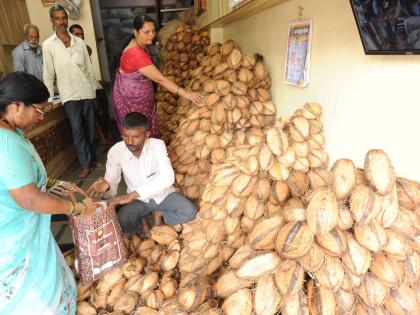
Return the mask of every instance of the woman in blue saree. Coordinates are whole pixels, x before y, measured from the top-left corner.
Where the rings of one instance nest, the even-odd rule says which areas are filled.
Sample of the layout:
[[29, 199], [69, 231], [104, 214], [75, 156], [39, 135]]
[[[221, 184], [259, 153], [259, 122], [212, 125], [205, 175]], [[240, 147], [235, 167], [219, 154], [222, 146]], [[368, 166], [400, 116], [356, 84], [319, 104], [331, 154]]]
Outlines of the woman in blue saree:
[[41, 121], [48, 106], [49, 93], [44, 84], [33, 76], [22, 72], [14, 72], [4, 77], [0, 82], [0, 237], [1, 241], [0, 252], [0, 314], [76, 314], [76, 289], [74, 276], [66, 264], [53, 236], [50, 228], [51, 214], [65, 214], [78, 215], [91, 214], [95, 208], [92, 199], [88, 198], [79, 203], [58, 198], [46, 193], [47, 175], [44, 167], [35, 149], [26, 137], [23, 130], [30, 130]]

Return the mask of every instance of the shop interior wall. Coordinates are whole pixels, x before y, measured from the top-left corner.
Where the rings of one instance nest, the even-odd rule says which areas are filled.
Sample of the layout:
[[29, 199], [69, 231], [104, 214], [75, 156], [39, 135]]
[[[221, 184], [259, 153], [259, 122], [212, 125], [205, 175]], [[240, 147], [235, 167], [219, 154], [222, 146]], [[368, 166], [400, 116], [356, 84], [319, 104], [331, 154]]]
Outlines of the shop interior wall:
[[[73, 24], [79, 24], [83, 27], [85, 36], [85, 41], [92, 49], [92, 54], [91, 58], [97, 81], [101, 79], [101, 74], [99, 64], [93, 23], [90, 2], [88, 1], [83, 1], [80, 10], [80, 18], [77, 20], [73, 20], [69, 19], [68, 23], [70, 27]], [[53, 34], [53, 31], [49, 17], [49, 6], [43, 6], [42, 1], [28, 0], [26, 1], [31, 22], [39, 27], [40, 31], [40, 42], [42, 42]]]
[[[324, 0], [302, 1], [292, 0], [230, 25], [223, 27], [223, 40], [233, 38], [246, 53], [260, 52], [264, 56], [272, 77], [272, 94], [280, 115], [291, 115], [295, 110], [306, 102], [319, 102], [325, 110], [323, 120], [328, 151], [332, 161], [341, 158], [350, 158], [359, 166], [363, 166], [365, 153], [372, 148], [384, 148], [390, 157], [399, 176], [420, 180], [420, 145], [418, 138], [420, 131], [420, 98], [419, 94], [420, 70], [420, 56], [383, 56], [365, 55], [349, 2], [348, 0]], [[303, 89], [283, 84], [288, 23], [298, 18], [298, 6], [304, 6], [303, 18], [312, 18], [314, 27], [310, 76], [310, 85]]]

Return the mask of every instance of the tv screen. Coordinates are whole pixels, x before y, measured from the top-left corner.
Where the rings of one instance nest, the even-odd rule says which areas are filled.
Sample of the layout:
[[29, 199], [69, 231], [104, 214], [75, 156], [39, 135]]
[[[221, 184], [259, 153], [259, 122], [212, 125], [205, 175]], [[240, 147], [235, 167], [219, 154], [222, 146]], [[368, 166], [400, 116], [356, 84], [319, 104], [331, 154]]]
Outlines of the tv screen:
[[350, 0], [351, 5], [364, 48], [366, 54], [420, 54], [420, 0]]

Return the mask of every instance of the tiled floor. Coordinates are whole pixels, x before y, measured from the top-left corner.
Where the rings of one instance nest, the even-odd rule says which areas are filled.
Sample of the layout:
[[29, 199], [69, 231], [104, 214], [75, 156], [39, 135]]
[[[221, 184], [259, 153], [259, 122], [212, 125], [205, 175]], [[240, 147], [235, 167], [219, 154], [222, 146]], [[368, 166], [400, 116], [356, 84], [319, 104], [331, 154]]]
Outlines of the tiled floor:
[[[80, 171], [80, 167], [76, 159], [74, 162], [60, 178], [60, 179], [73, 182], [86, 191], [94, 181], [100, 176], [104, 176], [106, 159], [107, 153], [111, 145], [97, 147], [99, 148], [97, 150], [98, 161], [104, 164], [102, 167], [98, 168], [93, 172], [86, 178], [82, 180], [77, 177]], [[67, 218], [65, 215], [58, 215], [53, 217], [51, 225], [52, 230], [57, 242], [62, 250], [65, 251], [73, 247], [73, 242], [70, 227], [69, 229]], [[126, 191], [126, 186], [123, 179], [119, 186], [118, 194], [124, 194]]]

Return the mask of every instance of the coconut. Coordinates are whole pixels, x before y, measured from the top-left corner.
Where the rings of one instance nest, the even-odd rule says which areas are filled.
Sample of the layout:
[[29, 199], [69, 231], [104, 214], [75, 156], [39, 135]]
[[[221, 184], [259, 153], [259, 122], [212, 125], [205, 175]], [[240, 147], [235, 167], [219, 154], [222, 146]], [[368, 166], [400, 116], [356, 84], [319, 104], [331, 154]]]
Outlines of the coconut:
[[253, 310], [253, 295], [251, 289], [242, 289], [232, 294], [227, 298], [226, 298], [222, 305], [222, 309], [226, 315], [233, 315], [237, 314], [246, 315], [251, 315]]
[[163, 293], [159, 290], [155, 290], [150, 292], [149, 292], [144, 295], [144, 299], [147, 307], [149, 307], [153, 309], [157, 309], [158, 310], [162, 305], [165, 297]]
[[281, 312], [282, 315], [305, 315], [309, 314], [309, 310], [307, 305], [308, 303], [307, 298], [303, 290], [300, 290], [299, 293], [292, 295], [286, 296], [282, 303], [283, 305]]
[[229, 39], [222, 45], [220, 49], [220, 54], [221, 52], [222, 56], [228, 56], [232, 51], [235, 46], [235, 44], [233, 40]]
[[402, 235], [391, 230], [387, 230], [386, 232], [388, 236], [388, 240], [387, 244], [383, 247], [383, 251], [387, 254], [392, 256], [393, 257], [398, 260], [401, 261], [405, 260], [408, 256], [412, 254], [413, 250], [410, 246], [405, 237]]
[[159, 280], [159, 275], [155, 272], [150, 272], [152, 273], [148, 273], [141, 277], [139, 281], [139, 290], [138, 292], [142, 295], [147, 292], [153, 290], [157, 287]]
[[292, 260], [286, 260], [281, 263], [277, 269], [274, 274], [274, 280], [276, 285], [279, 292], [282, 296], [293, 295], [297, 294], [301, 290], [303, 286], [304, 278], [305, 273], [304, 270], [300, 264]]
[[280, 258], [276, 253], [272, 252], [259, 252], [249, 256], [245, 259], [243, 261], [239, 267], [236, 274], [238, 278], [248, 280], [255, 281], [261, 277], [266, 274], [272, 273], [277, 267], [280, 262]]
[[323, 249], [314, 242], [310, 248], [306, 255], [299, 259], [299, 262], [308, 272], [313, 273], [315, 272], [323, 265], [325, 258], [326, 255]]
[[316, 278], [320, 285], [325, 287], [335, 292], [339, 289], [343, 281], [344, 277], [344, 269], [341, 262], [339, 258], [333, 257], [329, 255], [325, 255], [324, 263], [322, 267], [318, 269], [315, 273]]
[[288, 147], [288, 140], [286, 135], [281, 129], [276, 126], [271, 128], [266, 131], [266, 142], [272, 153], [279, 156], [285, 153]]
[[355, 183], [356, 177], [356, 169], [352, 161], [347, 159], [340, 159], [335, 162], [331, 170], [331, 178], [332, 188], [335, 194], [338, 199], [343, 199], [349, 194]]
[[347, 268], [346, 268], [344, 264], [344, 276], [343, 281], [341, 287], [341, 289], [345, 290], [345, 291], [353, 293], [361, 284], [363, 277], [364, 276], [360, 276], [353, 273]]
[[210, 275], [214, 273], [215, 271], [219, 269], [223, 262], [219, 254], [219, 256], [214, 257], [207, 265], [205, 272], [206, 275]]
[[384, 305], [385, 309], [392, 315], [407, 314], [418, 314], [419, 306], [420, 306], [415, 293], [411, 288], [404, 284], [395, 289], [391, 289], [387, 298]]
[[351, 194], [350, 203], [350, 209], [356, 222], [361, 225], [365, 225], [370, 223], [380, 212], [381, 208], [381, 204], [380, 199], [368, 186], [362, 185], [357, 185], [354, 189]]
[[248, 245], [243, 245], [245, 246], [241, 246], [233, 255], [230, 259], [229, 261], [229, 265], [234, 268], [239, 268], [243, 261], [252, 255], [255, 251]]
[[272, 186], [271, 193], [271, 198], [278, 204], [282, 204], [288, 199], [289, 193], [289, 188], [287, 184], [281, 181], [275, 181]]
[[310, 230], [306, 222], [297, 221], [295, 222], [290, 222], [284, 225], [280, 230], [277, 237], [276, 244], [276, 249], [282, 257], [289, 259], [295, 259], [303, 257], [308, 251], [312, 245], [314, 236]]
[[344, 290], [340, 289], [335, 293], [337, 307], [336, 309], [336, 313], [339, 314], [354, 314], [355, 304], [355, 295]]
[[236, 177], [232, 184], [232, 191], [234, 195], [238, 197], [242, 197], [242, 195], [246, 190], [251, 183], [252, 183], [252, 179], [251, 176], [245, 174], [241, 174]]
[[394, 187], [393, 191], [389, 194], [381, 198], [381, 209], [376, 219], [380, 222], [382, 223], [383, 227], [387, 228], [391, 226], [396, 219], [398, 214], [399, 207], [398, 202], [398, 197], [396, 189], [396, 187]]
[[394, 186], [396, 180], [394, 170], [391, 162], [389, 158], [385, 152], [381, 150], [371, 150], [366, 154], [365, 161], [365, 174], [366, 178], [369, 183], [379, 194], [384, 195], [391, 193]]
[[260, 201], [265, 201], [269, 198], [271, 191], [271, 184], [268, 178], [259, 178], [256, 183], [256, 195]]
[[250, 287], [252, 283], [251, 281], [239, 278], [236, 275], [236, 269], [230, 269], [225, 271], [218, 279], [215, 285], [215, 291], [216, 295], [221, 297], [226, 298], [241, 289]]
[[122, 294], [116, 302], [114, 306], [114, 311], [124, 311], [125, 313], [129, 313], [133, 311], [135, 308], [137, 303], [138, 297], [137, 293], [131, 291], [127, 291]]
[[199, 305], [204, 302], [207, 296], [209, 288], [206, 278], [194, 276], [185, 286], [180, 287], [178, 294], [178, 302], [185, 310], [189, 312], [193, 311], [198, 308]]
[[158, 315], [159, 313], [158, 311], [149, 307], [141, 306], [137, 308], [132, 315]]
[[308, 188], [309, 188], [309, 183], [310, 185], [309, 179], [305, 173], [297, 171], [292, 171], [287, 181], [292, 196], [297, 197], [304, 195]]
[[372, 258], [370, 252], [356, 241], [351, 234], [347, 234], [347, 238], [348, 250], [342, 258], [344, 265], [352, 272], [357, 275], [361, 275], [365, 274], [370, 266]]
[[122, 265], [123, 271], [123, 273], [126, 278], [130, 278], [132, 276], [142, 273], [143, 270], [147, 262], [145, 258], [141, 257], [137, 257], [136, 255], [131, 255], [128, 259], [126, 263]]
[[397, 178], [397, 188], [398, 198], [399, 202], [402, 206], [411, 210], [415, 210], [419, 204], [420, 200], [420, 187], [418, 183], [404, 178]]
[[176, 298], [172, 298], [164, 302], [164, 303], [162, 307], [159, 311], [164, 314], [179, 315], [188, 315], [188, 314], [178, 302]]
[[97, 291], [101, 294], [107, 294], [122, 277], [123, 275], [123, 269], [120, 267], [116, 267], [118, 268], [114, 268], [106, 273], [104, 275], [99, 281], [97, 287]]
[[306, 208], [301, 200], [297, 198], [292, 198], [287, 201], [287, 202], [283, 209], [283, 213], [282, 214], [286, 222], [303, 221], [307, 220], [306, 219]]
[[349, 229], [353, 226], [354, 222], [354, 220], [351, 212], [348, 207], [344, 204], [339, 202], [338, 206], [338, 210], [339, 216], [338, 220], [337, 225], [338, 228], [344, 231]]
[[236, 69], [241, 65], [242, 59], [242, 53], [237, 49], [233, 49], [229, 55], [227, 59], [227, 63], [231, 69]]
[[154, 226], [150, 231], [151, 239], [152, 239], [158, 243], [164, 245], [168, 245], [174, 241], [178, 236], [178, 234], [174, 228], [170, 226], [164, 225], [160, 226]]
[[375, 254], [374, 258], [370, 267], [371, 273], [382, 282], [382, 283], [391, 288], [395, 288], [404, 281], [405, 275], [404, 267], [402, 263], [397, 261], [391, 257], [386, 257], [382, 252]]
[[283, 219], [280, 215], [276, 215], [266, 219], [263, 218], [255, 224], [249, 236], [249, 242], [252, 248], [258, 250], [269, 250], [275, 248], [275, 240], [277, 233], [279, 229], [283, 223]]
[[121, 278], [111, 290], [111, 291], [108, 297], [107, 298], [107, 305], [109, 305], [113, 307], [116, 302], [119, 298], [123, 292], [124, 287], [127, 281], [127, 279]]
[[97, 313], [96, 309], [92, 305], [87, 302], [81, 302], [77, 303], [77, 309], [76, 314], [79, 315], [96, 315]]
[[377, 307], [382, 306], [389, 292], [389, 288], [386, 286], [379, 280], [373, 276], [368, 272], [364, 277], [364, 278], [360, 287], [358, 291], [359, 296], [365, 304], [371, 307]]
[[419, 231], [417, 227], [420, 217], [416, 215], [413, 211], [400, 207], [396, 217], [394, 221], [391, 226], [392, 231], [404, 236], [405, 238], [414, 240], [419, 236]]
[[329, 255], [334, 256], [341, 257], [346, 252], [347, 248], [346, 234], [341, 230], [337, 228], [331, 229], [331, 231], [324, 235], [320, 235], [316, 236], [316, 241], [326, 250]]
[[160, 260], [162, 256], [166, 255], [167, 251], [166, 252], [166, 247], [163, 245], [157, 245], [150, 254], [148, 260], [155, 264], [159, 263]]
[[315, 283], [315, 280], [310, 280], [308, 286], [308, 303], [310, 314], [318, 315], [325, 314], [331, 314], [331, 315], [335, 314], [336, 308], [336, 302], [334, 294], [332, 291]]
[[265, 275], [259, 279], [256, 285], [254, 293], [254, 311], [256, 315], [276, 314], [280, 308], [282, 299], [280, 294], [277, 289], [274, 283], [272, 275]]
[[354, 234], [355, 238], [358, 242], [360, 244], [368, 249], [373, 252], [377, 252], [383, 248], [388, 242], [388, 237], [386, 232], [379, 223], [374, 219], [369, 225], [361, 226], [356, 224], [354, 227]]
[[169, 252], [166, 255], [161, 258], [161, 261], [160, 266], [163, 271], [168, 271], [174, 269], [178, 263], [179, 259], [179, 255], [180, 255], [179, 251], [173, 250]]
[[338, 221], [338, 208], [336, 199], [333, 193], [326, 188], [319, 188], [314, 192], [313, 196], [308, 205], [307, 210], [307, 219], [309, 227], [313, 233], [319, 235], [323, 235], [329, 232], [334, 228]]
[[328, 186], [328, 183], [330, 174], [327, 170], [323, 169], [311, 169], [307, 174], [309, 178], [310, 184], [310, 186], [314, 189], [315, 189]]
[[211, 299], [200, 305], [200, 306], [196, 312], [192, 313], [192, 315], [199, 315], [203, 314], [210, 315], [223, 315], [223, 314], [222, 310], [218, 308], [218, 303], [216, 300], [212, 299]]
[[174, 296], [176, 294], [177, 290], [177, 282], [173, 279], [169, 278], [171, 279], [164, 281], [162, 279], [159, 285], [159, 288], [162, 292], [164, 294], [165, 298], [170, 298]]
[[420, 280], [420, 254], [417, 252], [413, 252], [404, 262], [404, 268], [406, 272], [408, 285], [409, 284], [413, 287], [417, 286]]
[[93, 288], [94, 288], [93, 284], [91, 283], [85, 285], [80, 282], [78, 283], [77, 284], [77, 302], [82, 301], [89, 297]]
[[[284, 181], [288, 178], [290, 173], [290, 169], [285, 166], [284, 165], [277, 162], [275, 162], [271, 168], [269, 170], [269, 174], [274, 180], [279, 181]], [[297, 169], [300, 170], [302, 169]]]

